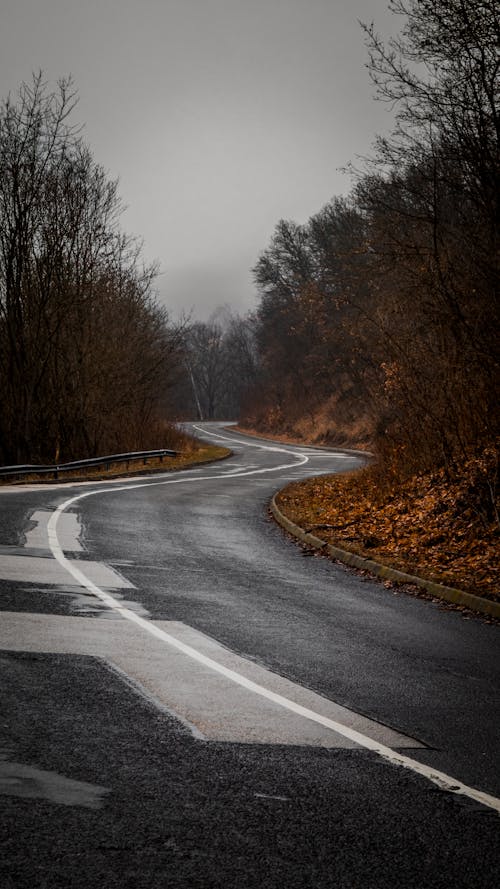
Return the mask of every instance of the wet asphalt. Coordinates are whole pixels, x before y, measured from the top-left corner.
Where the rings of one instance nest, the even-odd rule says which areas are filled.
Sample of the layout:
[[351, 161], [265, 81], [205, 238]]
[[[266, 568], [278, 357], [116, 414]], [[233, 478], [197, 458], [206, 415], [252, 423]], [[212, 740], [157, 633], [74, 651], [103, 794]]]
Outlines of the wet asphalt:
[[[103, 660], [80, 656], [1, 651], [2, 709], [0, 732], [1, 887], [247, 887], [335, 887], [353, 889], [388, 887], [497, 887], [500, 858], [500, 821], [496, 814], [360, 750], [208, 742], [195, 738], [173, 715], [158, 709]], [[275, 525], [266, 512], [271, 494], [295, 477], [355, 467], [358, 458], [311, 453], [308, 463], [299, 464], [304, 449], [262, 450], [233, 431], [205, 425], [206, 431], [230, 437], [233, 458], [192, 472], [141, 480], [137, 489], [121, 490], [127, 483], [91, 486], [102, 492], [72, 505], [83, 526], [84, 558], [104, 562], [123, 574], [136, 588], [123, 592], [154, 619], [182, 622], [209, 635], [232, 650], [328, 698], [423, 742], [427, 747], [411, 752], [412, 757], [493, 795], [500, 795], [498, 764], [500, 713], [499, 629], [495, 625], [392, 590], [300, 548]], [[1, 611], [85, 616], [90, 621], [106, 617], [75, 589], [0, 580]], [[0, 550], [21, 546], [34, 509], [49, 509], [90, 487], [66, 486], [0, 491]]]

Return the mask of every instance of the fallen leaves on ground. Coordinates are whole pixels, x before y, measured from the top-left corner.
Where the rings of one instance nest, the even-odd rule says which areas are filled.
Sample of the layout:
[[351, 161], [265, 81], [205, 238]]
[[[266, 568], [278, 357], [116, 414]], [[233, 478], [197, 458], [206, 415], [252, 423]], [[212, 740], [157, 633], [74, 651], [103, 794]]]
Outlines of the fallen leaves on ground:
[[500, 530], [494, 521], [486, 522], [463, 502], [463, 480], [452, 483], [441, 474], [423, 475], [409, 480], [390, 490], [379, 487], [373, 466], [354, 474], [343, 476], [324, 476], [288, 485], [277, 497], [278, 508], [294, 523], [332, 544], [411, 574], [415, 574], [491, 599], [500, 600], [499, 555]]

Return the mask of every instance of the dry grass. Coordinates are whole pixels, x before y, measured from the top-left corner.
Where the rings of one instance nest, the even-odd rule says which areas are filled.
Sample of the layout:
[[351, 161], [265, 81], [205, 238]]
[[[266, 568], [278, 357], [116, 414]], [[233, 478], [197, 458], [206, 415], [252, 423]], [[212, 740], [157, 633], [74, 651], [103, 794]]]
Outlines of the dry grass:
[[283, 432], [277, 433], [264, 430], [258, 430], [243, 424], [239, 424], [232, 427], [237, 431], [250, 436], [262, 438], [266, 438], [273, 441], [289, 444], [330, 448], [335, 448], [364, 451], [369, 455], [369, 441], [353, 436], [347, 442], [347, 439], [342, 439], [342, 444], [339, 437], [336, 443], [327, 440], [323, 434], [317, 433], [313, 439], [307, 425], [305, 425], [302, 433], [298, 427], [291, 433]]
[[371, 448], [374, 437], [374, 419], [366, 412], [358, 411], [354, 414], [348, 411], [347, 406], [340, 404], [337, 396], [333, 395], [310, 412], [305, 409], [296, 416], [284, 418], [281, 414], [277, 415], [272, 411], [264, 412], [262, 416], [250, 416], [241, 420], [241, 430], [251, 434], [267, 436], [272, 439], [301, 444], [311, 444], [367, 450]]
[[[66, 483], [78, 481], [98, 481], [107, 479], [151, 474], [161, 472], [168, 472], [188, 468], [192, 466], [222, 459], [231, 454], [230, 449], [200, 443], [192, 449], [173, 458], [169, 457], [149, 459], [145, 465], [143, 459], [131, 460], [127, 463], [111, 463], [108, 470], [103, 467], [93, 467], [86, 470], [76, 470], [72, 472], [61, 473], [57, 482]], [[48, 474], [39, 475], [33, 474], [15, 482], [12, 478], [0, 478], [0, 485], [20, 485], [34, 483], [54, 484], [54, 479]]]

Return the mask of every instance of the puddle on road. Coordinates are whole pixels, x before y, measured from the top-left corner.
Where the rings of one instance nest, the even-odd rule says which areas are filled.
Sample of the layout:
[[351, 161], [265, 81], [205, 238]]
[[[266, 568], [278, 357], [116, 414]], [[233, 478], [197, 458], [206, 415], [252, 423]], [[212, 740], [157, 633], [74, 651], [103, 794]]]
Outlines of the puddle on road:
[[102, 808], [104, 801], [103, 797], [110, 792], [108, 788], [68, 778], [55, 772], [41, 769], [21, 763], [10, 761], [0, 754], [0, 795], [11, 796], [28, 799], [44, 799], [56, 804], [70, 806], [78, 806], [96, 810]]

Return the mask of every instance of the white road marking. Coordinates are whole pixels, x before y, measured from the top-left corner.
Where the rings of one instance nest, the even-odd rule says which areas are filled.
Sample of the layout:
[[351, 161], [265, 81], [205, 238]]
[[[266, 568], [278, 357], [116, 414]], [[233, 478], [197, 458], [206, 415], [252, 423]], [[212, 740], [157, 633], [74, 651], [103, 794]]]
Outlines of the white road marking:
[[[67, 585], [68, 581], [66, 564], [62, 567], [66, 569], [61, 571], [61, 566], [51, 558], [46, 558], [31, 556], [3, 554], [0, 558], [0, 578], [4, 580], [29, 583], [59, 585]], [[107, 588], [118, 589], [126, 588], [133, 589], [134, 585], [111, 568], [101, 563], [93, 561], [67, 561], [67, 563], [75, 566], [84, 565], [86, 571], [94, 583]]]
[[296, 456], [305, 456], [306, 460], [303, 462], [307, 462], [307, 454], [305, 453], [305, 449], [299, 449], [298, 454], [290, 449], [297, 446], [290, 445], [286, 448], [272, 445], [264, 444], [257, 442], [243, 441], [240, 439], [225, 435], [221, 433], [205, 429], [201, 426], [193, 424], [192, 428], [206, 435], [225, 441], [229, 441], [238, 444], [265, 450], [290, 454], [296, 454]]
[[[500, 799], [463, 783], [444, 773], [401, 754], [359, 732], [276, 693], [232, 670], [177, 639], [153, 623], [142, 618], [122, 605], [119, 601], [92, 582], [76, 565], [85, 563], [71, 563], [64, 555], [57, 536], [57, 524], [60, 516], [69, 506], [86, 497], [108, 492], [109, 488], [73, 496], [61, 504], [54, 512], [48, 524], [49, 543], [55, 559], [72, 575], [74, 579], [124, 618], [134, 623], [152, 636], [188, 655], [193, 660], [231, 680], [235, 683], [286, 709], [328, 728], [395, 765], [405, 768], [425, 778], [443, 790], [465, 796], [500, 813]], [[124, 486], [112, 491], [129, 490], [146, 486], [200, 481], [199, 479], [180, 479]], [[257, 474], [267, 470], [251, 470], [248, 475]], [[283, 450], [274, 447], [266, 448], [270, 450]], [[283, 469], [288, 467], [280, 466], [273, 469]], [[307, 462], [307, 456], [304, 456], [303, 462]]]
[[[326, 727], [376, 754], [386, 761], [409, 770], [425, 778], [443, 790], [465, 796], [500, 813], [500, 799], [465, 784], [444, 773], [396, 752], [389, 747], [372, 740], [365, 735], [307, 708], [248, 679], [237, 672], [227, 668], [188, 645], [183, 643], [151, 622], [144, 620], [90, 580], [77, 565], [86, 563], [71, 563], [65, 556], [58, 541], [57, 526], [61, 514], [70, 506], [81, 499], [99, 494], [129, 490], [145, 487], [220, 479], [220, 474], [201, 478], [181, 478], [155, 482], [145, 482], [117, 487], [104, 487], [69, 498], [55, 510], [48, 524], [49, 545], [54, 557], [76, 581], [122, 617], [140, 627], [152, 636], [177, 649], [207, 668], [223, 675], [237, 684], [288, 710]], [[282, 448], [247, 442], [247, 445], [275, 452], [290, 453], [299, 458], [301, 463], [308, 463], [308, 456]], [[279, 471], [298, 466], [296, 462], [269, 468], [246, 471], [247, 476]], [[231, 438], [193, 426], [203, 433], [242, 444], [240, 440]], [[224, 479], [230, 478], [232, 474], [225, 474]], [[234, 477], [241, 478], [241, 474], [236, 473]]]
[[223, 469], [220, 474], [224, 476], [227, 475], [235, 476], [238, 475], [245, 474], [251, 469], [257, 468], [257, 464], [251, 464], [242, 466], [238, 469]]
[[[286, 449], [258, 442], [242, 441], [241, 439], [228, 436], [221, 433], [205, 429], [201, 426], [193, 424], [193, 429], [224, 441], [228, 441], [242, 445], [259, 448], [271, 451], [280, 451], [286, 453], [296, 453], [302, 456], [326, 459], [334, 458], [347, 459], [351, 459], [351, 454], [343, 453], [335, 451], [319, 451], [315, 449], [311, 450], [307, 445], [302, 446], [295, 444], [288, 445]], [[296, 451], [291, 450], [294, 447]]]
[[[241, 687], [219, 672], [208, 670], [182, 652], [158, 639], [146, 638], [142, 629], [126, 620], [104, 620], [55, 615], [2, 612], [0, 626], [0, 649], [84, 655], [111, 662], [140, 691], [162, 709], [166, 709], [207, 740], [224, 742], [298, 745], [351, 749], [357, 747], [353, 742], [321, 725], [289, 711]], [[272, 672], [254, 661], [241, 657], [212, 638], [178, 621], [154, 621], [155, 625], [171, 636], [225, 667], [299, 704], [360, 731], [373, 739], [395, 748], [413, 748], [423, 746], [419, 742], [326, 699], [316, 693]], [[95, 597], [88, 595], [95, 603], [104, 607]], [[114, 611], [106, 610], [106, 614], [114, 615]]]
[[[164, 480], [164, 473], [159, 473], [149, 478], [157, 478], [161, 476], [162, 480], [145, 482], [142, 476], [130, 476], [127, 485], [123, 485], [123, 479], [104, 479], [99, 481], [100, 489], [96, 491], [91, 491], [83, 496], [110, 491], [130, 490], [134, 488], [201, 481], [200, 479], [187, 477], [193, 474], [203, 472], [204, 467], [182, 470], [182, 478]], [[287, 463], [272, 467], [252, 469], [243, 473], [239, 471], [224, 474], [225, 479], [229, 478], [271, 473], [299, 467], [309, 461], [309, 457], [301, 452], [295, 453], [289, 449], [252, 443], [248, 442], [248, 446], [285, 454], [297, 458], [293, 463]], [[27, 484], [21, 486], [15, 485], [1, 487], [1, 494], [11, 494], [60, 489], [60, 485]], [[70, 484], [75, 488], [85, 488], [95, 486], [96, 480], [77, 482]], [[219, 480], [222, 476], [221, 471], [209, 476], [203, 476], [202, 481]], [[197, 426], [192, 427], [206, 434], [218, 437], [215, 433], [203, 429]], [[241, 444], [240, 440], [221, 435], [220, 438]], [[219, 464], [223, 470], [225, 464]]]
[[317, 453], [319, 452], [303, 451], [311, 458], [315, 458], [322, 459], [334, 457], [337, 459], [351, 459], [351, 455], [344, 453], [337, 452]]

